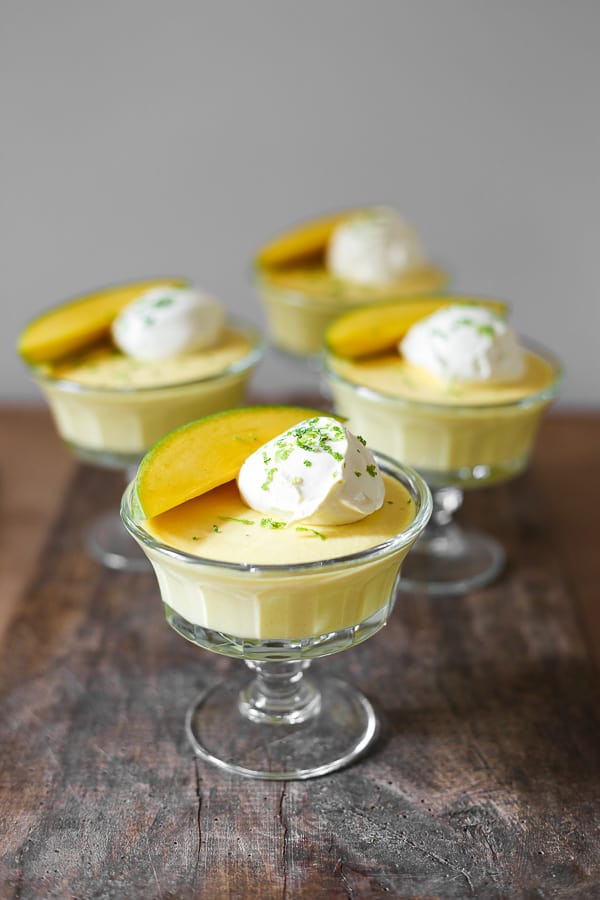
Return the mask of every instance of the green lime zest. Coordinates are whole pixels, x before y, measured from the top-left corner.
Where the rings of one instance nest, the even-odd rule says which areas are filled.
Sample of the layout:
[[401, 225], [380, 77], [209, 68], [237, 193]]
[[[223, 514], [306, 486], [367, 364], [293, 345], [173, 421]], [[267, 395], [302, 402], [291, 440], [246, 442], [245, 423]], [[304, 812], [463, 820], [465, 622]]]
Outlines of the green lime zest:
[[261, 489], [265, 491], [269, 489], [274, 477], [274, 476], [278, 469], [278, 467], [273, 467], [268, 469], [266, 475], [266, 479], [262, 485], [261, 484]]
[[277, 521], [267, 517], [261, 519], [260, 523], [261, 527], [275, 529], [285, 528], [287, 522], [281, 521]]
[[322, 540], [326, 540], [326, 535], [312, 528], [307, 527], [303, 526], [296, 526], [295, 530], [298, 532], [307, 532], [317, 537]]
[[254, 523], [253, 521], [248, 519], [230, 516], [219, 515], [219, 519], [226, 521], [234, 521], [246, 525], [253, 525]]

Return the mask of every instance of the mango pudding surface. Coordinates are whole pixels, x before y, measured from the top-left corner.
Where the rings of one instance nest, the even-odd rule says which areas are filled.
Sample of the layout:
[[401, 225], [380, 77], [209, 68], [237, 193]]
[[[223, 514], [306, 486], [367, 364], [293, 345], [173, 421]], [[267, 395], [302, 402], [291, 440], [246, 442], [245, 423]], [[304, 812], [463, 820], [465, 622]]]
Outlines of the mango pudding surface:
[[294, 525], [262, 516], [242, 503], [236, 484], [232, 482], [145, 523], [145, 529], [158, 543], [192, 557], [200, 555], [210, 561], [242, 564], [242, 573], [250, 567], [256, 571], [253, 578], [238, 577], [240, 573], [192, 563], [149, 553], [156, 571], [165, 604], [189, 622], [232, 635], [263, 640], [307, 638], [342, 630], [364, 621], [386, 604], [392, 590], [399, 565], [409, 546], [368, 562], [368, 552], [391, 541], [398, 532], [408, 529], [415, 517], [415, 504], [407, 488], [391, 476], [385, 475], [385, 505], [377, 512], [354, 524], [319, 526], [303, 522]]
[[255, 344], [247, 332], [226, 327], [222, 333], [217, 345], [206, 349], [149, 361], [136, 359], [107, 344], [94, 348], [82, 356], [68, 359], [47, 367], [40, 367], [40, 373], [56, 381], [70, 382], [84, 388], [117, 391], [152, 389], [175, 386], [218, 376], [246, 358]]
[[255, 271], [260, 297], [266, 312], [273, 344], [282, 350], [299, 356], [320, 354], [324, 330], [336, 316], [353, 306], [415, 296], [442, 290], [447, 282], [446, 272], [430, 263], [415, 231], [390, 208], [376, 206], [345, 211], [309, 221], [288, 230], [264, 245], [255, 256]]
[[[154, 566], [169, 622], [186, 637], [193, 626], [247, 640], [304, 640], [350, 629], [374, 617], [372, 627], [381, 627], [390, 611], [399, 566], [428, 519], [430, 498], [419, 477], [389, 461], [375, 458], [364, 444], [336, 420], [318, 415], [302, 420], [308, 411], [271, 407], [269, 430], [255, 433], [264, 412], [234, 411], [200, 421], [175, 432], [175, 439], [154, 462], [159, 479], [167, 458], [175, 458], [179, 447], [224, 443], [225, 451], [214, 448], [215, 458], [229, 459], [232, 444], [235, 458], [227, 471], [217, 476], [209, 459], [203, 463], [210, 470], [193, 489], [211, 488], [172, 506], [161, 485], [145, 489], [144, 478], [152, 478], [152, 459], [148, 458], [124, 499], [123, 518]], [[275, 429], [291, 419], [297, 422], [283, 434]], [[229, 476], [241, 460], [235, 481]], [[172, 501], [184, 495], [180, 484]], [[265, 443], [258, 442], [274, 431], [273, 437]], [[147, 518], [146, 510], [159, 512]]]
[[[376, 312], [381, 318], [369, 332], [365, 309], [352, 325], [352, 316], [342, 317], [331, 329], [327, 362], [328, 378], [337, 411], [348, 418], [348, 426], [363, 432], [373, 447], [418, 468], [430, 484], [474, 484], [480, 481], [498, 481], [518, 473], [525, 467], [543, 411], [556, 393], [560, 376], [558, 365], [551, 355], [519, 343], [508, 328], [501, 306], [491, 301], [456, 302], [458, 298], [440, 298], [436, 301], [414, 301], [412, 317], [401, 323], [403, 312], [394, 305], [379, 308]], [[361, 355], [361, 340], [367, 351]]]
[[173, 428], [189, 420], [242, 402], [247, 381], [262, 353], [262, 343], [257, 331], [248, 325], [228, 322], [220, 304], [211, 297], [174, 280], [115, 286], [54, 308], [25, 328], [18, 347], [50, 405], [60, 435], [77, 455], [97, 463], [121, 467], [138, 461], [148, 447]]

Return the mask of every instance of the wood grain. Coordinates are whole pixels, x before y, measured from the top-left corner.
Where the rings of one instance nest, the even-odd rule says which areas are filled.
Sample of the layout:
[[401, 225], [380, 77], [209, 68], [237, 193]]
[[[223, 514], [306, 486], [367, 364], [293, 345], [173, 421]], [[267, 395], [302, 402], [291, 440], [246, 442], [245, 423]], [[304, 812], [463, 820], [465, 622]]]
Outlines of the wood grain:
[[76, 468], [31, 579], [5, 632], [0, 662], [3, 702], [0, 729], [2, 747], [0, 897], [314, 898], [371, 897], [596, 897], [600, 867], [600, 713], [593, 616], [586, 619], [596, 564], [590, 530], [598, 523], [590, 498], [599, 496], [600, 474], [587, 445], [599, 439], [600, 421], [589, 416], [549, 422], [530, 473], [505, 486], [472, 493], [465, 506], [463, 521], [495, 533], [509, 550], [510, 566], [496, 585], [458, 599], [401, 595], [387, 629], [361, 647], [315, 664], [316, 668], [346, 677], [364, 690], [377, 705], [384, 727], [377, 746], [363, 761], [344, 771], [309, 783], [262, 783], [227, 775], [194, 759], [183, 734], [183, 711], [198, 690], [240, 665], [196, 649], [166, 627], [153, 577], [105, 572], [80, 551], [80, 531], [93, 509], [118, 500], [122, 484], [118, 475]]
[[2, 589], [0, 593], [0, 634], [4, 631], [13, 613], [19, 598], [35, 566], [40, 549], [63, 497], [64, 490], [75, 469], [75, 463], [57, 436], [49, 414], [45, 409], [33, 406], [27, 407], [0, 407], [0, 575]]

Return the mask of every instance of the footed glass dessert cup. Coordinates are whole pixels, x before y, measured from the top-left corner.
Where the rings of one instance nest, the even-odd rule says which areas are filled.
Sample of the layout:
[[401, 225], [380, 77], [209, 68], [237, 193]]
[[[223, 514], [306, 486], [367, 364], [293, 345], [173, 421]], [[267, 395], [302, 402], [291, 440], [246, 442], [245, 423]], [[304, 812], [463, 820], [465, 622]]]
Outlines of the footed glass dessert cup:
[[312, 660], [344, 650], [365, 641], [384, 626], [393, 608], [399, 571], [404, 558], [425, 527], [431, 513], [431, 494], [420, 475], [383, 457], [377, 457], [379, 466], [407, 490], [416, 513], [407, 527], [384, 542], [360, 552], [336, 558], [293, 564], [228, 563], [188, 554], [157, 541], [133, 515], [134, 484], [126, 489], [120, 510], [125, 526], [150, 560], [156, 574], [168, 624], [183, 637], [201, 648], [245, 661], [247, 669], [235, 677], [210, 687], [191, 703], [185, 719], [186, 734], [197, 756], [219, 767], [248, 777], [272, 780], [308, 779], [339, 769], [363, 754], [378, 734], [377, 716], [367, 697], [340, 679], [313, 676], [307, 672]]
[[[255, 289], [265, 314], [270, 344], [276, 356], [283, 359], [288, 370], [297, 372], [307, 391], [320, 393], [329, 400], [327, 386], [322, 376], [322, 348], [324, 336], [330, 324], [342, 314], [356, 308], [397, 300], [407, 303], [418, 297], [447, 291], [450, 278], [449, 272], [428, 260], [414, 230], [392, 208], [371, 205], [358, 209], [348, 209], [308, 220], [286, 229], [259, 248], [253, 260]], [[339, 266], [340, 248], [345, 261], [341, 270]], [[352, 250], [347, 246], [348, 238], [351, 234]], [[394, 271], [388, 269], [394, 259]], [[365, 266], [370, 274], [365, 277]]]
[[[168, 432], [189, 421], [243, 403], [249, 378], [263, 355], [263, 340], [258, 331], [250, 325], [234, 322], [235, 332], [248, 342], [248, 349], [238, 358], [216, 373], [183, 381], [148, 386], [128, 385], [117, 370], [114, 385], [91, 385], [55, 374], [51, 366], [29, 364], [30, 372], [47, 399], [59, 435], [75, 456], [84, 462], [107, 469], [122, 470], [128, 482], [134, 476], [139, 462], [148, 448]], [[147, 558], [124, 530], [117, 507], [95, 515], [84, 532], [84, 543], [91, 556], [108, 568], [124, 571], [149, 571]], [[168, 364], [176, 367], [177, 360]]]
[[257, 291], [266, 314], [271, 341], [274, 347], [289, 358], [304, 361], [313, 367], [320, 368], [323, 338], [328, 326], [342, 313], [349, 309], [399, 296], [409, 302], [416, 297], [445, 289], [449, 280], [446, 273], [436, 269], [423, 275], [419, 273], [405, 278], [405, 284], [392, 290], [369, 290], [345, 285], [338, 280], [327, 278], [310, 270], [301, 276], [296, 273], [274, 273], [258, 270], [255, 277]]
[[342, 313], [354, 307], [390, 300], [404, 300], [445, 290], [449, 273], [430, 262], [414, 229], [392, 208], [379, 205], [368, 205], [361, 208], [347, 209], [310, 219], [287, 228], [260, 247], [253, 260], [257, 290], [267, 318], [268, 329], [272, 344], [285, 353], [302, 358], [319, 357], [325, 332], [329, 324]]
[[391, 291], [368, 289], [343, 284], [338, 280], [311, 270], [302, 273], [270, 271], [257, 268], [255, 279], [256, 290], [266, 315], [270, 344], [276, 360], [284, 365], [287, 372], [293, 372], [306, 396], [318, 394], [330, 403], [331, 395], [327, 381], [323, 376], [323, 359], [322, 354], [323, 338], [328, 326], [342, 313], [354, 307], [358, 308], [391, 297], [400, 297], [408, 303], [422, 295], [428, 295], [434, 290], [445, 290], [449, 281], [445, 271], [433, 269], [407, 276], [402, 284]]
[[348, 377], [351, 367], [332, 356], [327, 357], [326, 374], [336, 412], [344, 417], [350, 429], [365, 436], [371, 446], [416, 468], [428, 483], [433, 495], [433, 514], [403, 570], [399, 589], [437, 595], [457, 595], [487, 585], [501, 573], [506, 561], [505, 551], [497, 539], [482, 533], [464, 530], [453, 518], [462, 503], [464, 491], [497, 484], [517, 476], [526, 469], [543, 413], [556, 395], [562, 378], [561, 366], [552, 354], [525, 341], [524, 346], [539, 357], [548, 367], [549, 376], [545, 386], [511, 402], [504, 402], [499, 394], [497, 403], [434, 403], [404, 398], [354, 381], [355, 373]]

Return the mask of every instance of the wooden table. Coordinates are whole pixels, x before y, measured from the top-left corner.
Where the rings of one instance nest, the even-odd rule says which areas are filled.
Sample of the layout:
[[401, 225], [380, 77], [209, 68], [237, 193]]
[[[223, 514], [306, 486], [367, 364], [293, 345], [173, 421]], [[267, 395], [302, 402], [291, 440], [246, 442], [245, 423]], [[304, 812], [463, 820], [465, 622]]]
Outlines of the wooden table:
[[4, 898], [156, 898], [527, 897], [597, 897], [600, 892], [600, 718], [599, 699], [600, 622], [597, 599], [600, 576], [600, 416], [561, 412], [546, 420], [529, 473], [508, 485], [470, 494], [461, 519], [496, 534], [509, 550], [510, 566], [496, 585], [458, 599], [401, 596], [387, 629], [360, 647], [316, 664], [356, 683], [376, 702], [383, 721], [383, 734], [370, 755], [347, 770], [309, 782], [265, 783], [229, 776], [194, 759], [183, 734], [183, 711], [196, 691], [240, 665], [195, 649], [165, 626], [153, 577], [105, 572], [80, 550], [82, 524], [94, 509], [118, 503], [120, 477], [76, 465], [57, 442], [45, 411], [0, 409], [2, 709], [0, 728], [3, 769], [0, 798], [0, 895]]

